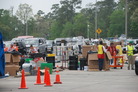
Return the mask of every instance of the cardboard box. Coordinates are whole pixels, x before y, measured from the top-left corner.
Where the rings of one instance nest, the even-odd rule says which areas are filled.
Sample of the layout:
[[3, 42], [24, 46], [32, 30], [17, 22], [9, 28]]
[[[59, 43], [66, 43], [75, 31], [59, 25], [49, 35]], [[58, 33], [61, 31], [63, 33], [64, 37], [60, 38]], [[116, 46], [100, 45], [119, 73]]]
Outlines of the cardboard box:
[[98, 60], [98, 58], [97, 53], [92, 53], [94, 54], [88, 54], [88, 61], [91, 60]]
[[109, 61], [105, 61], [107, 62], [104, 62], [104, 70], [110, 70], [110, 65]]
[[109, 60], [113, 58], [112, 57], [109, 51], [106, 52], [107, 57]]
[[13, 55], [10, 53], [5, 53], [5, 59], [6, 65], [13, 65], [11, 64], [19, 65], [20, 59], [20, 55]]
[[5, 53], [5, 60], [6, 64], [9, 63], [7, 64], [12, 63], [12, 56], [11, 58], [12, 54], [8, 53]]
[[104, 63], [104, 67], [103, 65], [104, 70], [110, 70], [110, 62], [107, 55], [105, 53]]
[[91, 69], [99, 69], [99, 65], [97, 64], [99, 64], [98, 60], [89, 60], [88, 64], [88, 68]]
[[115, 47], [116, 45], [120, 45], [121, 42], [114, 42]]
[[[19, 65], [19, 62], [14, 62], [12, 65]], [[11, 64], [10, 65], [11, 65]]]
[[94, 45], [91, 47], [92, 51], [96, 51], [97, 53], [97, 47], [98, 46]]
[[19, 69], [19, 66], [17, 65], [6, 65], [5, 68], [5, 73], [8, 73], [8, 71], [10, 76], [15, 76], [16, 75], [16, 71], [20, 70]]
[[[98, 60], [89, 60], [92, 58], [89, 58], [88, 63], [88, 67], [90, 71], [96, 71], [94, 70], [99, 69], [99, 64]], [[110, 63], [109, 59], [108, 59], [106, 54], [103, 55], [105, 55], [103, 67], [103, 70], [107, 71], [110, 70], [110, 66], [109, 63], [110, 65], [109, 61]]]
[[17, 63], [15, 62], [20, 62], [20, 55], [12, 55], [12, 62], [15, 63], [13, 62]]
[[89, 45], [84, 45], [86, 46], [82, 46], [82, 56], [86, 58], [87, 56], [88, 51], [92, 49], [90, 48], [93, 46]]

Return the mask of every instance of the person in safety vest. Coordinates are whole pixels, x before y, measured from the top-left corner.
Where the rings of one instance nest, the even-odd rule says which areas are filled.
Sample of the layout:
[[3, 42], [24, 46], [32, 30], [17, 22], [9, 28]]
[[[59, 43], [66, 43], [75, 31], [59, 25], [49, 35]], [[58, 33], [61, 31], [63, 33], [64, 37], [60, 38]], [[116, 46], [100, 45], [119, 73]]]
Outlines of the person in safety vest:
[[130, 63], [131, 65], [131, 69], [134, 70], [134, 65], [133, 54], [134, 46], [132, 45], [133, 43], [134, 42], [130, 41], [127, 46], [126, 48], [128, 59], [128, 70], [130, 70]]
[[18, 48], [17, 43], [14, 43], [13, 45], [13, 49], [16, 51], [18, 51]]
[[6, 47], [5, 43], [4, 46], [4, 52], [7, 52], [8, 51], [8, 47]]
[[103, 47], [103, 43], [104, 42], [100, 41], [98, 47], [98, 57], [99, 67], [99, 71], [102, 71], [104, 62], [104, 52], [106, 52], [106, 50], [104, 46]]
[[31, 45], [30, 48], [29, 52], [30, 54], [37, 53], [38, 53], [37, 49], [32, 46], [34, 45]]
[[8, 52], [12, 52], [14, 49], [13, 50], [13, 45], [12, 43], [8, 49]]

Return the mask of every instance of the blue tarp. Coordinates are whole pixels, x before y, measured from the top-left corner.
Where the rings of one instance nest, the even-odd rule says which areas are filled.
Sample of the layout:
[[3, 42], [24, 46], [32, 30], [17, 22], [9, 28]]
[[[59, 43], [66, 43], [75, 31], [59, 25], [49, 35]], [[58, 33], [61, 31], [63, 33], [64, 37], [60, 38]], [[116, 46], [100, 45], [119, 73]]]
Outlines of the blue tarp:
[[2, 36], [1, 32], [0, 35], [0, 77], [5, 76], [5, 63], [4, 50]]

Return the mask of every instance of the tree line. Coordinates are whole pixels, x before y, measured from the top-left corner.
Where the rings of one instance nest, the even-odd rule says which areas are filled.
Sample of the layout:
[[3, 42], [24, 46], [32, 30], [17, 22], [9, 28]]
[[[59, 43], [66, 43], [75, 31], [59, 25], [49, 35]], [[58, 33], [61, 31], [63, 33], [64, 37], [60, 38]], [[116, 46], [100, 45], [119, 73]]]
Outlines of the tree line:
[[[59, 4], [53, 4], [51, 8], [51, 12], [50, 12], [46, 14], [41, 10], [38, 11], [37, 14], [33, 15], [33, 11], [30, 5], [26, 4], [20, 4], [18, 9], [14, 15], [11, 10], [0, 9], [0, 32], [2, 32], [5, 41], [6, 40], [10, 40], [14, 37], [16, 37], [22, 35], [31, 35], [37, 37], [44, 37], [48, 39], [52, 39], [59, 38], [67, 37], [82, 36], [87, 37], [88, 33], [88, 28], [89, 30], [89, 34], [90, 38], [95, 38], [95, 12], [97, 12], [97, 28], [99, 28], [103, 31], [100, 35], [101, 38], [120, 36], [121, 34], [125, 34], [125, 0], [118, 0], [120, 1], [116, 2], [113, 0], [107, 0], [99, 1], [95, 4], [91, 3], [87, 4], [85, 8], [81, 7], [82, 0], [61, 0]], [[128, 23], [128, 37], [137, 38], [138, 36], [137, 32], [138, 28], [138, 1], [136, 0], [128, 0], [128, 19], [127, 17]]]

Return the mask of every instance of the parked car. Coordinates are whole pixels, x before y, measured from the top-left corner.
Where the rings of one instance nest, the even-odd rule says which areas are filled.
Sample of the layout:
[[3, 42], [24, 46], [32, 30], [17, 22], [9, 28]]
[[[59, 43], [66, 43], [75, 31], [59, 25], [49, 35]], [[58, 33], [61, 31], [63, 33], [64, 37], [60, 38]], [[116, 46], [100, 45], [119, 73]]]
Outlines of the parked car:
[[11, 41], [16, 42], [21, 42], [25, 40], [23, 39], [32, 38], [33, 38], [33, 36], [19, 36], [17, 37], [12, 39]]

